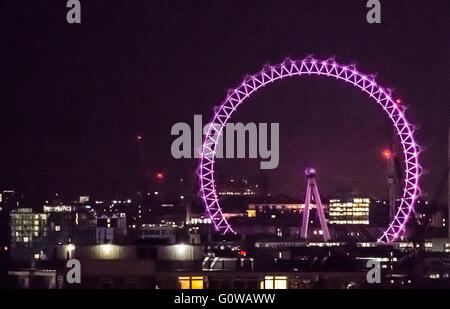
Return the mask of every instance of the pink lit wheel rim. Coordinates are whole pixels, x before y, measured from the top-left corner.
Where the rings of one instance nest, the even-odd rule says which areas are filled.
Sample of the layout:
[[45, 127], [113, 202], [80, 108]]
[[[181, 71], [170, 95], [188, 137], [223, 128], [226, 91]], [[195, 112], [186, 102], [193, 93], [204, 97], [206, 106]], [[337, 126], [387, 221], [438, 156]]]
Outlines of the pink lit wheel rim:
[[419, 162], [419, 147], [413, 137], [414, 127], [405, 119], [404, 108], [395, 102], [392, 98], [390, 91], [378, 85], [373, 77], [358, 72], [354, 66], [347, 66], [338, 64], [332, 59], [320, 61], [311, 57], [300, 60], [285, 59], [282, 63], [272, 66], [266, 66], [259, 72], [252, 76], [247, 76], [239, 86], [230, 90], [224, 102], [215, 109], [214, 116], [211, 122], [218, 125], [211, 126], [205, 135], [203, 142], [199, 170], [201, 194], [207, 212], [216, 231], [223, 234], [235, 233], [223, 213], [216, 193], [214, 175], [215, 151], [219, 138], [226, 124], [235, 110], [253, 93], [269, 84], [287, 77], [307, 75], [314, 75], [332, 77], [342, 80], [359, 88], [381, 106], [391, 120], [400, 139], [404, 154], [405, 170], [405, 177], [402, 197], [394, 219], [378, 240], [381, 243], [391, 243], [404, 233], [406, 224], [420, 193], [419, 180], [421, 169]]

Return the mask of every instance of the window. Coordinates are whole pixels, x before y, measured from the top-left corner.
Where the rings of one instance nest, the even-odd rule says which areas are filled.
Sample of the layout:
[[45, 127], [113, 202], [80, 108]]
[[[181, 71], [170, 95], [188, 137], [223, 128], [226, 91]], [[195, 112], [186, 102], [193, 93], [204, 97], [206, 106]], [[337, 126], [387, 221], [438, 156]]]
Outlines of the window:
[[194, 289], [203, 289], [203, 277], [192, 277], [191, 280], [191, 288]]
[[179, 284], [181, 289], [203, 289], [203, 277], [201, 276], [197, 277], [179, 277]]
[[60, 226], [58, 225], [55, 226], [55, 231], [60, 231]]
[[247, 210], [247, 216], [250, 217], [256, 217], [256, 210]]
[[265, 276], [264, 282], [263, 280], [260, 285], [261, 289], [287, 289], [287, 277], [285, 276]]
[[181, 290], [182, 289], [190, 289], [190, 277], [179, 277], [179, 282]]

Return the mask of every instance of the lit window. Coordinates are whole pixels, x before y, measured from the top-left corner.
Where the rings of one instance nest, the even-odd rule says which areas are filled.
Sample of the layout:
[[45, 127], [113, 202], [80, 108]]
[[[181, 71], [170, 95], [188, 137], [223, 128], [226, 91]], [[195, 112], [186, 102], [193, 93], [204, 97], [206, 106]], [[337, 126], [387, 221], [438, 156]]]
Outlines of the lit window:
[[60, 226], [58, 225], [55, 226], [55, 231], [60, 231]]
[[265, 276], [264, 285], [262, 281], [261, 284], [261, 288], [264, 289], [287, 289], [287, 277], [285, 276]]
[[248, 217], [256, 217], [256, 210], [247, 210], [247, 213]]
[[194, 289], [203, 289], [203, 277], [192, 277], [191, 280], [192, 280], [191, 284], [191, 288]]
[[181, 290], [182, 289], [203, 289], [203, 277], [201, 276], [197, 277], [179, 277], [179, 282]]
[[181, 290], [182, 289], [190, 289], [190, 277], [179, 277], [179, 282]]

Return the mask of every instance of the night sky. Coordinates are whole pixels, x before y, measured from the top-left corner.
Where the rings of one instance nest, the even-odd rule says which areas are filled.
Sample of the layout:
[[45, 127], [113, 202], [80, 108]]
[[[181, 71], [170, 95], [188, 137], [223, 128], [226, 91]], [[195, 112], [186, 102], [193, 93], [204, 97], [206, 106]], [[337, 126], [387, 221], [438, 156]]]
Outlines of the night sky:
[[[289, 1], [218, 1], [82, 0], [82, 25], [66, 23], [66, 0], [25, 1], [21, 0], [3, 0], [0, 5], [1, 56], [0, 189], [13, 188], [37, 199], [54, 192], [70, 196], [83, 193], [113, 196], [129, 193], [141, 188], [151, 189], [156, 172], [163, 171], [169, 188], [183, 177], [189, 190], [195, 191], [195, 172], [197, 160], [176, 160], [171, 157], [170, 146], [174, 138], [169, 132], [173, 124], [180, 121], [193, 124], [193, 114], [203, 114], [205, 124], [211, 117], [213, 108], [225, 98], [226, 91], [241, 82], [246, 73], [256, 73], [265, 64], [277, 64], [287, 57], [300, 60], [310, 53], [319, 58], [334, 56], [338, 63], [355, 63], [362, 73], [377, 73], [377, 81], [385, 87], [395, 88], [394, 95], [407, 104], [407, 119], [421, 128], [416, 134], [419, 144], [426, 148], [420, 160], [428, 171], [421, 181], [428, 198], [433, 198], [447, 167], [447, 138], [450, 115], [448, 106], [449, 66], [449, 1], [382, 1], [382, 23], [378, 25], [366, 23], [366, 0], [345, 1], [301, 0]], [[386, 164], [380, 153], [389, 146], [390, 126], [384, 113], [359, 90], [340, 81], [314, 77], [304, 77], [276, 83], [253, 96], [233, 115], [233, 122], [280, 122], [280, 164], [277, 170], [261, 172], [258, 168], [259, 160], [230, 160], [217, 162], [218, 176], [267, 179], [270, 192], [301, 196], [305, 192], [304, 167], [317, 166], [319, 187], [325, 196], [348, 190], [379, 196], [386, 196]], [[139, 143], [136, 138], [139, 134], [143, 137]]]

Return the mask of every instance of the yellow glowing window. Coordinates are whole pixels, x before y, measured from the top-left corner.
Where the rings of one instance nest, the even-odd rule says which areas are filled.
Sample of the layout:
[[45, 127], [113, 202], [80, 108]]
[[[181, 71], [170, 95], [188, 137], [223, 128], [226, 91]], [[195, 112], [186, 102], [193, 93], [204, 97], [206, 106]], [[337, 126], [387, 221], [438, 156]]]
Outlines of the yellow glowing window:
[[273, 289], [274, 287], [273, 280], [274, 282], [273, 277], [267, 277], [266, 275], [264, 282], [264, 289]]
[[181, 290], [182, 289], [190, 289], [190, 278], [188, 277], [179, 277], [179, 282]]
[[247, 210], [247, 216], [250, 217], [256, 217], [256, 210]]
[[285, 276], [265, 276], [264, 285], [262, 281], [261, 284], [261, 288], [264, 289], [287, 289], [287, 277]]
[[191, 288], [194, 289], [203, 289], [203, 277], [192, 277], [191, 280]]
[[199, 277], [179, 277], [178, 279], [180, 286], [181, 289], [203, 289], [203, 277], [201, 276]]
[[275, 277], [275, 289], [287, 289], [287, 277], [285, 276], [278, 276], [280, 277]]

